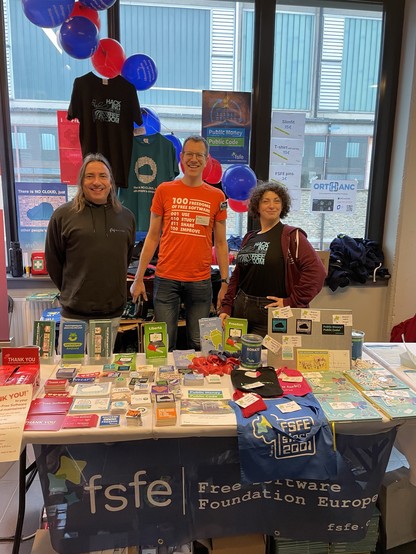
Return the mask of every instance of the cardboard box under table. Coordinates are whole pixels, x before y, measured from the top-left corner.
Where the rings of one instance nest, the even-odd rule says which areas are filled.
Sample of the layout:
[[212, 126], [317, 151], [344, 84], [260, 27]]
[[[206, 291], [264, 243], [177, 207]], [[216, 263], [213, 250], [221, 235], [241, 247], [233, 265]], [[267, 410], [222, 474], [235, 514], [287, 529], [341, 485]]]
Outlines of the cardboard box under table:
[[267, 363], [277, 368], [285, 366], [303, 371], [345, 370], [350, 368], [351, 358], [352, 311], [343, 309], [313, 309], [284, 307], [280, 309], [269, 308], [268, 315], [268, 335], [278, 343], [279, 347], [277, 352], [268, 351]]

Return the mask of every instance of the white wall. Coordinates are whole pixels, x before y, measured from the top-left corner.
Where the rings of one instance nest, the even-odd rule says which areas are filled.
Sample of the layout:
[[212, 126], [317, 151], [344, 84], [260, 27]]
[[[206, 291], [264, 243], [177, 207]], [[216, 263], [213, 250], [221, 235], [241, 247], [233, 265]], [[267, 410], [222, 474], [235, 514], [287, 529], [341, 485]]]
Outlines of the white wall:
[[389, 341], [390, 333], [385, 333], [385, 321], [387, 310], [387, 300], [389, 293], [389, 284], [381, 284], [376, 286], [354, 286], [350, 285], [344, 288], [339, 288], [334, 292], [329, 289], [329, 287], [324, 287], [317, 297], [311, 302], [311, 308], [322, 309], [351, 309], [353, 316], [353, 329], [365, 331], [365, 340], [369, 342]]

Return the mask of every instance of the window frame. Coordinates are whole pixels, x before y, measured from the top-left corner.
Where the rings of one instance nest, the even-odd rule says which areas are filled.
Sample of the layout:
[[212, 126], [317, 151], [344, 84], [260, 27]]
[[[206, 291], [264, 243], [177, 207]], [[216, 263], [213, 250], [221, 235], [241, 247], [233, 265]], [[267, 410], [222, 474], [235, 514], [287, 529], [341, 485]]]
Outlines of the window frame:
[[[306, 0], [286, 0], [281, 4], [290, 5], [309, 5], [331, 7], [359, 8], [368, 9], [375, 6], [382, 7], [383, 17], [381, 51], [380, 74], [375, 116], [373, 151], [369, 180], [370, 184], [366, 220], [366, 237], [382, 242], [386, 209], [399, 75], [399, 65], [396, 60], [400, 59], [404, 16], [405, 0], [352, 0], [332, 3]], [[270, 117], [272, 110], [272, 92], [273, 80], [269, 78], [273, 72], [274, 50], [269, 44], [274, 43], [275, 29], [276, 5], [275, 0], [254, 0], [255, 11], [252, 92], [252, 130], [250, 142], [250, 165], [260, 180], [268, 180], [269, 167]], [[0, 168], [2, 179], [6, 241], [18, 240], [18, 231], [12, 144], [6, 58], [4, 8], [0, 19], [0, 64]], [[107, 35], [120, 41], [120, 8], [118, 0], [107, 12]], [[248, 230], [253, 227], [253, 220], [248, 217]]]

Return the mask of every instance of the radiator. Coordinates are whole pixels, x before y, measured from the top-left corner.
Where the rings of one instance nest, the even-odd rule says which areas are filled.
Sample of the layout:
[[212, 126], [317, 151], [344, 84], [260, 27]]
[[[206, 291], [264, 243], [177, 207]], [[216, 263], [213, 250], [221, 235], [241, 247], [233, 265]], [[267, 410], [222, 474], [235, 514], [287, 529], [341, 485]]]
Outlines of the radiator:
[[40, 301], [28, 301], [24, 298], [13, 298], [14, 303], [13, 307], [13, 311], [11, 315], [10, 330], [10, 337], [14, 337], [14, 346], [21, 346], [33, 344], [33, 322], [41, 319], [42, 314], [44, 310], [56, 306], [54, 302], [42, 300]]

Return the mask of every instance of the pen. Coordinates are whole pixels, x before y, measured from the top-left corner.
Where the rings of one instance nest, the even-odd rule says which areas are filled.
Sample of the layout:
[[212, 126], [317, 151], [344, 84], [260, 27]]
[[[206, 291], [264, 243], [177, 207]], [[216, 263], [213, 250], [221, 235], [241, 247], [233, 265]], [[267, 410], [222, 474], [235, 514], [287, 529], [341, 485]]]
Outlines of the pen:
[[20, 366], [16, 366], [7, 378], [6, 383], [10, 380], [13, 376], [20, 368]]

